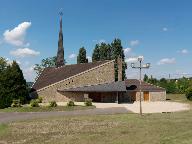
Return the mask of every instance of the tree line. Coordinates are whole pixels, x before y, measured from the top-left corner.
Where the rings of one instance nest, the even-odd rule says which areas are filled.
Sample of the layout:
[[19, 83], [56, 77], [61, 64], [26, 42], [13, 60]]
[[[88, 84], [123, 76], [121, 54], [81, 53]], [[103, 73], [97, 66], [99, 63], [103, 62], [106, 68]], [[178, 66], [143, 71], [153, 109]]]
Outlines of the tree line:
[[192, 88], [192, 79], [190, 78], [183, 77], [178, 79], [168, 79], [162, 78], [159, 80], [155, 78], [152, 77], [154, 76], [150, 76], [150, 77], [145, 74], [144, 77], [144, 81], [148, 83], [152, 83], [151, 84], [159, 86], [166, 89], [167, 93], [178, 94], [185, 94], [188, 90]]
[[[125, 57], [123, 47], [120, 39], [116, 38], [110, 43], [104, 43], [104, 42], [96, 44], [92, 54], [92, 62], [102, 61], [107, 60], [115, 60], [115, 79], [117, 82], [118, 78], [118, 74], [117, 59], [119, 56], [122, 60], [122, 80], [126, 79], [126, 75], [125, 70], [127, 69], [127, 65], [125, 61]], [[54, 56], [55, 57], [50, 57], [42, 60], [41, 63], [42, 64], [36, 64], [34, 69], [38, 75], [41, 73], [44, 68], [49, 67], [55, 67], [56, 65], [56, 57]], [[81, 47], [77, 56], [77, 64], [82, 63], [87, 63], [89, 62], [87, 56], [85, 47]], [[66, 64], [66, 61], [65, 62]]]
[[24, 78], [22, 71], [16, 61], [13, 61], [10, 65], [4, 58], [0, 57], [0, 108], [3, 108], [10, 107], [14, 99], [15, 100], [20, 100], [21, 103], [25, 103], [27, 101], [28, 91], [26, 81]]

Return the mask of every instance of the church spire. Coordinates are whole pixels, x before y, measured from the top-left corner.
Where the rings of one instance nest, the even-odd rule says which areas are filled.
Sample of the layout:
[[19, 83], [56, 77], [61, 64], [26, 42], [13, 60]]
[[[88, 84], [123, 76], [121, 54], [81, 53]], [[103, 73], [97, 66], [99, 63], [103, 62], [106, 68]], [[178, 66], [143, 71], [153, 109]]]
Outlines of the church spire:
[[59, 13], [60, 17], [60, 27], [59, 36], [58, 45], [58, 49], [56, 63], [56, 67], [59, 67], [64, 65], [64, 53], [63, 40], [62, 25], [62, 17], [63, 13], [61, 12]]

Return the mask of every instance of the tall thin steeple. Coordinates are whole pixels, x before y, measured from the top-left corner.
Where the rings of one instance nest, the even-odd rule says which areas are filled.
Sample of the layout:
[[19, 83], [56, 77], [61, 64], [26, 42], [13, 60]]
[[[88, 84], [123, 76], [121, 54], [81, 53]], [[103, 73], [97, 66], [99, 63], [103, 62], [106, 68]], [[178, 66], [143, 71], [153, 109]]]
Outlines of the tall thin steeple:
[[64, 65], [64, 54], [63, 39], [62, 24], [62, 18], [63, 12], [61, 12], [63, 11], [59, 12], [60, 18], [60, 27], [59, 36], [58, 45], [58, 49], [56, 63], [56, 67], [60, 67]]

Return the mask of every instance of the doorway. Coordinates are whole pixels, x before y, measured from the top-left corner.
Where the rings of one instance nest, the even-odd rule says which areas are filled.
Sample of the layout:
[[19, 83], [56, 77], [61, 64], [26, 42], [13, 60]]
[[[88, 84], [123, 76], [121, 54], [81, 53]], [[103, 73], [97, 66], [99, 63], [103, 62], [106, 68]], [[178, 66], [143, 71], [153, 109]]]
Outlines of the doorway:
[[149, 92], [144, 92], [144, 101], [149, 101]]

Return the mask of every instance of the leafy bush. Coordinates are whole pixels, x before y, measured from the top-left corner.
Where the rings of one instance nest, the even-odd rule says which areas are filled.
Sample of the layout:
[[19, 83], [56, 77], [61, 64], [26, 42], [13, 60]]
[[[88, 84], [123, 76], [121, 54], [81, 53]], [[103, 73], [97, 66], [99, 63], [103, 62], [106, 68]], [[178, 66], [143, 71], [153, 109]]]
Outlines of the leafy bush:
[[33, 107], [39, 107], [39, 105], [38, 100], [34, 99], [33, 98], [30, 102], [30, 106]]
[[86, 101], [84, 102], [85, 106], [92, 106], [92, 99], [89, 98], [84, 100]]
[[43, 99], [42, 97], [38, 97], [38, 100], [37, 98], [38, 103], [42, 103]]
[[56, 101], [53, 101], [49, 102], [49, 107], [57, 107], [57, 105]]
[[191, 101], [192, 101], [192, 88], [188, 88], [186, 91], [186, 98]]
[[11, 107], [21, 107], [21, 105], [20, 100], [13, 100], [12, 105], [11, 103]]
[[75, 106], [75, 105], [74, 101], [70, 100], [67, 104], [67, 106]]

